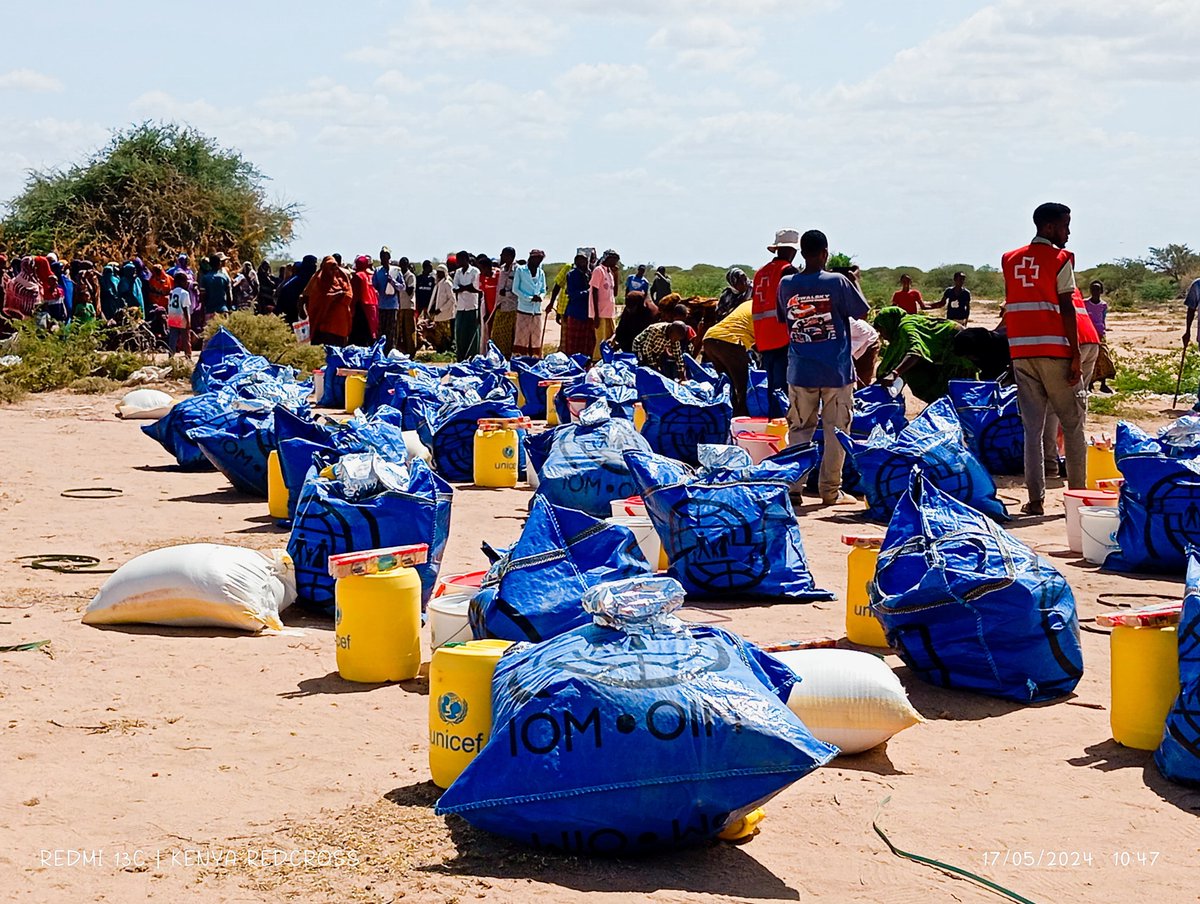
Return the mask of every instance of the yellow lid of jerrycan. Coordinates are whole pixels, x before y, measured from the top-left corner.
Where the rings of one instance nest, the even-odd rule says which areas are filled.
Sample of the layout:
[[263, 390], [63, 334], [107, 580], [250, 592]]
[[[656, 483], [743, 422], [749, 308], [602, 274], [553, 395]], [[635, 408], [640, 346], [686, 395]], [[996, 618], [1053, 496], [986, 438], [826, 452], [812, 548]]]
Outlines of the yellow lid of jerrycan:
[[502, 640], [477, 640], [464, 643], [448, 643], [435, 650], [430, 664], [429, 729], [429, 761], [432, 780], [438, 787], [447, 788], [480, 751], [490, 735], [492, 724], [492, 678], [496, 664], [512, 642]]

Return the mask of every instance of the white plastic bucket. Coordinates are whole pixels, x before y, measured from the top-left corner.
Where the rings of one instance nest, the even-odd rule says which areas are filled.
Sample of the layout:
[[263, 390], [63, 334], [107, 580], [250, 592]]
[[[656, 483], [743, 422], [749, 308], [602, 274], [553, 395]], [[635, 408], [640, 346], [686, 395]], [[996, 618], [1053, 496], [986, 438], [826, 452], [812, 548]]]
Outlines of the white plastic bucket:
[[571, 422], [578, 422], [581, 414], [588, 404], [588, 399], [568, 399], [567, 402]]
[[613, 518], [643, 518], [647, 517], [646, 507], [640, 496], [635, 496], [624, 499], [611, 501], [610, 505]]
[[314, 390], [314, 398], [318, 403], [322, 397], [324, 389], [324, 368], [319, 368], [312, 371]]
[[536, 490], [540, 484], [540, 478], [531, 457], [527, 452], [526, 457], [526, 478], [527, 482], [531, 488]]
[[734, 438], [737, 445], [749, 453], [754, 464], [757, 464], [775, 454], [780, 450], [782, 441], [779, 437], [763, 433], [742, 432], [737, 434]]
[[1085, 559], [1094, 565], [1103, 565], [1110, 553], [1120, 550], [1116, 539], [1119, 526], [1119, 514], [1116, 508], [1107, 506], [1083, 506], [1079, 511], [1082, 540], [1082, 552]]
[[429, 623], [432, 649], [436, 649], [448, 642], [465, 642], [473, 639], [468, 620], [468, 611], [473, 595], [465, 593], [449, 593], [429, 601], [427, 619]]
[[766, 433], [769, 423], [769, 419], [765, 417], [751, 417], [744, 416], [733, 418], [731, 424], [731, 433], [735, 439], [740, 433]]
[[661, 541], [650, 519], [646, 517], [617, 516], [607, 519], [610, 523], [619, 524], [626, 527], [632, 531], [643, 554], [653, 570], [657, 570], [660, 562], [661, 552]]
[[1083, 506], [1096, 507], [1116, 507], [1120, 494], [1110, 491], [1088, 490], [1069, 490], [1063, 495], [1066, 513], [1066, 530], [1068, 550], [1081, 554], [1083, 550], [1079, 511]]

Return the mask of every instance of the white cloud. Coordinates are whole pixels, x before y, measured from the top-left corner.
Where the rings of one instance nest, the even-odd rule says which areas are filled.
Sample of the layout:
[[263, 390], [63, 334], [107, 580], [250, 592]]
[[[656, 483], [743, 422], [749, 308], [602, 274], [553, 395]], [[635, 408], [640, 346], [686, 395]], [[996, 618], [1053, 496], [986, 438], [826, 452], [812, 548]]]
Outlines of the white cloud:
[[589, 100], [595, 98], [628, 100], [647, 97], [651, 91], [651, 82], [647, 68], [639, 64], [625, 65], [610, 63], [578, 64], [556, 79], [555, 86], [567, 101]]
[[295, 141], [297, 133], [291, 121], [266, 117], [259, 111], [241, 107], [221, 107], [202, 99], [183, 101], [162, 90], [153, 90], [139, 95], [128, 106], [135, 117], [165, 120], [188, 124], [225, 142], [247, 151], [257, 151], [280, 146]]
[[736, 25], [725, 19], [699, 16], [688, 18], [662, 27], [652, 34], [646, 45], [649, 50], [671, 52], [677, 67], [693, 69], [697, 68], [712, 71], [728, 71], [748, 59], [761, 38], [759, 30]]
[[57, 78], [31, 69], [23, 68], [0, 73], [0, 90], [27, 91], [41, 93], [54, 93], [63, 91], [63, 84]]

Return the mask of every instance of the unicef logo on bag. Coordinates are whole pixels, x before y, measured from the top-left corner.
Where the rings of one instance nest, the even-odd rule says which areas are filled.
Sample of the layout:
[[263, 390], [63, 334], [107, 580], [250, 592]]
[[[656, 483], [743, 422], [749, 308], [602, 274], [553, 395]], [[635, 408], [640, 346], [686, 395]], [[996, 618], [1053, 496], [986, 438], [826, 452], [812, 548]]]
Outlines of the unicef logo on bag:
[[465, 720], [468, 710], [467, 702], [453, 692], [444, 693], [439, 699], [438, 704], [439, 717], [445, 722], [451, 724], [459, 724]]

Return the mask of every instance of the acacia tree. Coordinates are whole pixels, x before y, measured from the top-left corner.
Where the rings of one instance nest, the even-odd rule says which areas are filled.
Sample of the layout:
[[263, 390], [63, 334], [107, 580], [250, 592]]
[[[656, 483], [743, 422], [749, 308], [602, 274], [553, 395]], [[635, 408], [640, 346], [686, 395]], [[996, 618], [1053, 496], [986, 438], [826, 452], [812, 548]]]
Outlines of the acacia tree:
[[1200, 269], [1200, 255], [1185, 244], [1169, 244], [1163, 247], [1150, 247], [1148, 257], [1142, 262], [1151, 269], [1167, 276], [1179, 287], [1186, 276]]
[[223, 148], [212, 139], [191, 128], [171, 123], [146, 122], [115, 134], [107, 145], [83, 162], [60, 169], [30, 172], [24, 191], [8, 203], [8, 215], [0, 225], [0, 239], [9, 250], [20, 254], [55, 251], [64, 256], [83, 255], [95, 260], [125, 260], [135, 256], [158, 260], [182, 251], [205, 254], [221, 250], [241, 260], [258, 260], [290, 239], [300, 211], [296, 204], [270, 202], [264, 188], [266, 177], [235, 150]]

